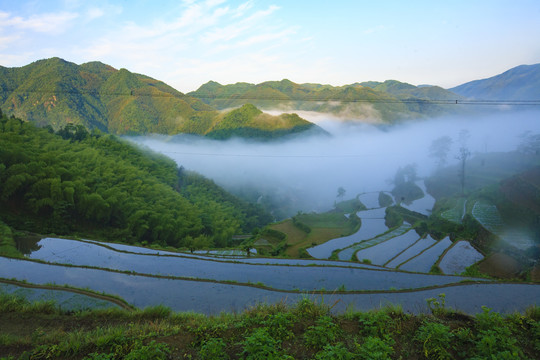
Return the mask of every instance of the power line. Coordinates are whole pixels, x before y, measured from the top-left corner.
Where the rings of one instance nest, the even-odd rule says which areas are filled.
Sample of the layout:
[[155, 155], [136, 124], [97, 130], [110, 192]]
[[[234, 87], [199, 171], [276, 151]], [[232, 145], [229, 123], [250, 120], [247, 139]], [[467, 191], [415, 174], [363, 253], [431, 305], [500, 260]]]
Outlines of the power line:
[[7, 93], [29, 94], [27, 93], [49, 94], [53, 95], [58, 94], [90, 95], [94, 96], [155, 97], [183, 98], [190, 97], [195, 99], [216, 100], [226, 100], [230, 101], [241, 100], [270, 101], [305, 102], [329, 102], [352, 103], [370, 103], [393, 104], [445, 105], [484, 105], [491, 106], [495, 105], [526, 106], [536, 106], [540, 105], [540, 99], [536, 100], [486, 99], [424, 99], [416, 98], [394, 99], [371, 99], [367, 98], [359, 99], [344, 99], [336, 97], [331, 97], [323, 98], [312, 96], [307, 96], [299, 98], [292, 98], [285, 96], [267, 96], [263, 98], [246, 95], [233, 95], [228, 96], [214, 95], [191, 96], [181, 93], [176, 94], [170, 93], [141, 93], [131, 90], [128, 92], [105, 92], [93, 90], [26, 90], [0, 89], [0, 92]]
[[173, 154], [186, 155], [201, 156], [224, 157], [242, 157], [265, 158], [353, 158], [368, 157], [384, 155], [385, 154], [355, 154], [333, 155], [279, 155], [257, 154], [238, 154], [216, 153], [187, 152], [171, 151], [160, 151], [161, 153], [166, 154]]

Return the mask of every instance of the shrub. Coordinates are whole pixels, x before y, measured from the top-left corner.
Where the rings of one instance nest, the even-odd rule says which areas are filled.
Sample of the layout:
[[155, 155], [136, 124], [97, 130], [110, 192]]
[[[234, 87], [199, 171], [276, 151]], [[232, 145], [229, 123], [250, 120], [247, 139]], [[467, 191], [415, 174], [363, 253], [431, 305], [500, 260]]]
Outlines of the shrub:
[[242, 342], [243, 348], [242, 357], [247, 360], [259, 360], [286, 359], [291, 357], [282, 354], [280, 350], [279, 342], [270, 336], [265, 328], [258, 328]]
[[388, 331], [392, 323], [392, 319], [389, 315], [381, 311], [376, 312], [358, 313], [358, 319], [360, 326], [360, 331], [363, 335], [368, 336], [381, 336]]
[[355, 354], [350, 352], [342, 343], [337, 343], [339, 344], [333, 345], [329, 344], [325, 346], [323, 350], [317, 353], [315, 357], [316, 360], [350, 360], [355, 359]]
[[425, 322], [418, 330], [414, 339], [423, 344], [423, 351], [426, 358], [431, 359], [452, 359], [451, 355], [447, 350], [452, 340], [453, 336], [449, 327], [445, 325], [433, 322]]
[[269, 318], [262, 323], [267, 329], [270, 335], [275, 339], [283, 341], [292, 338], [294, 335], [290, 329], [293, 324], [291, 320], [291, 314], [287, 313], [280, 312], [269, 316]]
[[199, 353], [200, 358], [203, 360], [209, 359], [207, 360], [225, 360], [230, 358], [225, 351], [224, 352], [226, 345], [222, 338], [212, 338], [205, 342], [204, 342]]
[[333, 321], [331, 317], [327, 316], [322, 316], [317, 320], [315, 325], [308, 328], [304, 334], [304, 341], [307, 346], [320, 349], [324, 347], [324, 345], [336, 341], [339, 332], [339, 328]]
[[124, 360], [139, 360], [146, 359], [159, 360], [163, 360], [167, 359], [170, 352], [170, 350], [166, 344], [156, 342], [152, 341], [147, 345], [142, 345], [141, 341], [137, 341], [135, 345], [133, 350], [124, 357]]
[[383, 338], [373, 337], [370, 336], [366, 338], [364, 343], [362, 345], [358, 345], [358, 354], [360, 359], [373, 360], [385, 360], [390, 359], [390, 355], [394, 352], [393, 348], [394, 340], [387, 336]]

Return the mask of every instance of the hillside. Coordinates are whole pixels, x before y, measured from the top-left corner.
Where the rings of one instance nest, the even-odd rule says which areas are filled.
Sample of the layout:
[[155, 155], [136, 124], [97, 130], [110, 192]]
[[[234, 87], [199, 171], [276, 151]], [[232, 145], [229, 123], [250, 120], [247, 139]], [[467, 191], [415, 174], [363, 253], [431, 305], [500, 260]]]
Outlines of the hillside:
[[489, 78], [469, 82], [450, 89], [449, 90], [462, 96], [469, 98], [485, 100], [540, 100], [540, 64], [524, 65], [515, 67], [500, 74]]
[[266, 114], [251, 104], [246, 104], [241, 107], [221, 115], [215, 123], [205, 135], [212, 138], [219, 139], [225, 139], [235, 136], [239, 136], [248, 138], [271, 139], [280, 137], [309, 130], [315, 131], [319, 133], [326, 133], [322, 129], [312, 123], [301, 118], [296, 114], [282, 114], [278, 116], [274, 116]]
[[144, 242], [177, 247], [226, 247], [234, 234], [250, 233], [254, 228], [263, 226], [271, 221], [272, 217], [256, 206], [248, 204], [229, 194], [209, 180], [178, 167], [174, 161], [164, 156], [140, 150], [133, 145], [116, 137], [98, 132], [89, 133], [81, 126], [64, 128], [56, 134], [15, 118], [4, 117], [0, 117], [0, 219], [13, 228], [41, 233], [67, 234], [129, 242]]
[[246, 103], [251, 103], [264, 109], [306, 110], [330, 113], [351, 117], [361, 120], [376, 122], [395, 122], [399, 120], [439, 115], [457, 110], [449, 106], [432, 100], [454, 100], [462, 97], [438, 87], [418, 87], [396, 81], [357, 83], [339, 87], [317, 84], [297, 84], [289, 80], [285, 79], [280, 81], [269, 81], [258, 84], [238, 83], [230, 85], [224, 85], [211, 81], [203, 85], [197, 90], [187, 94], [219, 109], [223, 109], [239, 106]]
[[90, 130], [95, 129], [114, 134], [123, 135], [150, 134], [148, 133], [171, 134], [185, 133], [203, 135], [212, 132], [214, 138], [221, 138], [224, 131], [229, 136], [250, 136], [254, 134], [260, 137], [276, 137], [302, 131], [311, 128], [312, 124], [293, 116], [281, 116], [278, 120], [268, 116], [260, 116], [258, 121], [235, 123], [235, 117], [224, 115], [198, 99], [185, 95], [164, 83], [144, 75], [133, 73], [125, 69], [118, 70], [99, 62], [92, 62], [79, 65], [57, 58], [37, 61], [21, 68], [10, 68], [0, 67], [0, 107], [5, 113], [34, 123], [41, 127], [49, 125], [56, 131], [68, 124], [81, 125]]

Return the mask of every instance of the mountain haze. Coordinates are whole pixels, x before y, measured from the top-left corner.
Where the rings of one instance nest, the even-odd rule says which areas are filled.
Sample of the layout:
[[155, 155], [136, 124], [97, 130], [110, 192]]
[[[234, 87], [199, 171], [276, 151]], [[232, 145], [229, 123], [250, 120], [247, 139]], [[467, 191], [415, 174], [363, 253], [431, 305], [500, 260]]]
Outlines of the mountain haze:
[[468, 98], [486, 100], [522, 100], [526, 101], [535, 100], [540, 100], [540, 64], [522, 65], [515, 67], [500, 74], [486, 79], [471, 81], [448, 90]]
[[420, 87], [392, 80], [383, 83], [375, 82], [356, 83], [349, 85], [335, 87], [330, 85], [314, 84], [298, 84], [286, 79], [280, 81], [269, 81], [258, 84], [240, 83], [224, 85], [211, 81], [203, 85], [197, 90], [187, 94], [201, 100], [207, 104], [220, 109], [236, 107], [246, 103], [251, 103], [263, 109], [305, 110], [329, 113], [375, 122], [395, 122], [400, 120], [440, 115], [456, 110], [444, 104], [437, 103], [432, 100], [456, 100], [462, 97], [436, 86]]

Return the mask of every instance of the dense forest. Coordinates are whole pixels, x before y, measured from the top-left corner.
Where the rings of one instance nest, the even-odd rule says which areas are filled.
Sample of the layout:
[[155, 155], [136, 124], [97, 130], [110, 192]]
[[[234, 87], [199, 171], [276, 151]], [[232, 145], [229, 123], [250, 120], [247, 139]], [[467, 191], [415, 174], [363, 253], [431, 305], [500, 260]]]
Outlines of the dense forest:
[[21, 68], [7, 68], [0, 66], [0, 106], [6, 114], [12, 115], [42, 127], [51, 126], [56, 132], [68, 124], [81, 125], [89, 130], [98, 129], [104, 132], [119, 135], [136, 135], [157, 133], [172, 135], [182, 133], [192, 134], [221, 139], [234, 136], [241, 137], [254, 137], [262, 139], [271, 139], [308, 130], [316, 126], [294, 114], [286, 114], [275, 116], [261, 113], [257, 108], [255, 112], [240, 109], [224, 112], [219, 111], [200, 100], [184, 94], [161, 81], [123, 69], [118, 70], [100, 62], [91, 62], [79, 65], [57, 58], [36, 61]]
[[174, 161], [164, 156], [140, 149], [126, 141], [96, 130], [89, 133], [83, 126], [68, 125], [56, 132], [50, 127], [40, 128], [16, 118], [2, 115], [0, 123], [0, 219], [13, 228], [41, 233], [74, 234], [128, 242], [145, 242], [178, 247], [223, 247], [228, 246], [233, 234], [248, 233], [272, 221], [272, 217], [256, 206], [249, 204], [229, 194], [209, 180], [197, 174], [178, 167]]

